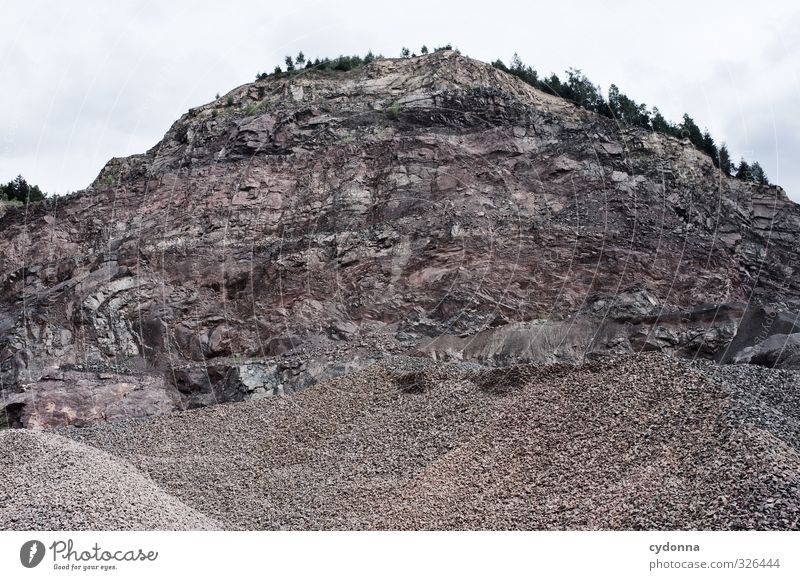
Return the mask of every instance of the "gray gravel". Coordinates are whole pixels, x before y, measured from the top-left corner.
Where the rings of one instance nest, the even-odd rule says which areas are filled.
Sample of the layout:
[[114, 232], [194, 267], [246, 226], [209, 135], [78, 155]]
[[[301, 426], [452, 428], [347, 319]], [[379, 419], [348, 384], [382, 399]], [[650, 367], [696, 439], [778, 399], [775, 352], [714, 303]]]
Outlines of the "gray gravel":
[[[788, 435], [792, 428], [771, 423], [755, 403], [750, 410], [746, 388], [735, 394], [726, 382], [697, 365], [652, 354], [602, 359], [580, 367], [527, 365], [495, 370], [412, 361], [393, 361], [319, 385], [293, 396], [219, 406], [160, 417], [112, 423], [86, 429], [66, 429], [61, 432], [132, 463], [170, 495], [229, 528], [244, 529], [800, 529], [800, 458]], [[779, 397], [781, 413], [789, 414], [793, 402]], [[781, 377], [773, 389], [779, 394]]]
[[695, 365], [701, 370], [727, 393], [731, 396], [732, 401], [727, 410], [727, 414], [733, 423], [739, 425], [751, 425], [766, 430], [795, 448], [800, 448], [800, 371], [771, 369], [753, 365], [719, 365], [704, 361], [698, 361]]
[[157, 486], [154, 482], [130, 465], [99, 450], [52, 433], [42, 431], [6, 430], [0, 433], [0, 530], [70, 530], [107, 529], [121, 530], [194, 529], [221, 529], [221, 524], [180, 502]]

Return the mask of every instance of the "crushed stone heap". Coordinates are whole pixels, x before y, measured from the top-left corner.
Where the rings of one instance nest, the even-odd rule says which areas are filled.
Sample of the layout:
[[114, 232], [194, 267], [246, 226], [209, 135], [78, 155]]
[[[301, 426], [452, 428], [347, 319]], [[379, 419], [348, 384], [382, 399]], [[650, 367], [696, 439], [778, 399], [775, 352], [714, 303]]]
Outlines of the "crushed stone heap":
[[[395, 366], [380, 365], [312, 387], [294, 396], [223, 405], [157, 417], [114, 422], [84, 429], [64, 428], [60, 433], [81, 442], [81, 448], [95, 447], [135, 466], [167, 494], [230, 529], [800, 529], [800, 464], [796, 444], [800, 426], [796, 413], [785, 416], [775, 396], [787, 389], [796, 402], [799, 375], [784, 376], [784, 386], [760, 394], [755, 387], [760, 377], [750, 377], [752, 393], [731, 392], [705, 369], [658, 354], [609, 358], [576, 368], [568, 365], [523, 365], [505, 369], [473, 370], [419, 359]], [[27, 470], [11, 462], [11, 472], [27, 475], [13, 483], [38, 489], [55, 474], [44, 469]], [[763, 417], [784, 417], [754, 423], [750, 410], [758, 404], [774, 409]], [[101, 514], [89, 514], [100, 527], [118, 525]], [[61, 504], [40, 507], [57, 519]], [[33, 524], [30, 518], [11, 527]], [[7, 507], [0, 519], [8, 524]]]

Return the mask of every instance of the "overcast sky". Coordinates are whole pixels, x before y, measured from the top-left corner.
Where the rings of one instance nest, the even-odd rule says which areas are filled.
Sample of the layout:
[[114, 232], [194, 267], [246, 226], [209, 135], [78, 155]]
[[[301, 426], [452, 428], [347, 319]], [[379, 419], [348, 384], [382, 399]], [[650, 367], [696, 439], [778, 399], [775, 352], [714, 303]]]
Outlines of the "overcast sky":
[[0, 0], [0, 180], [5, 182], [19, 173], [49, 192], [61, 193], [86, 188], [109, 158], [142, 152], [154, 145], [181, 113], [282, 64], [283, 56], [301, 51], [312, 57], [371, 51], [397, 57], [401, 48], [453, 44], [465, 54], [488, 62], [499, 57], [508, 62], [515, 51], [542, 74], [578, 68], [605, 90], [611, 82], [635, 100], [658, 106], [668, 119], [677, 120], [687, 111], [720, 142], [725, 141], [737, 161], [741, 154], [761, 162], [772, 181], [783, 186], [792, 199], [800, 201], [800, 11], [793, 1], [749, 2], [674, 1], [660, 3], [583, 1], [475, 2], [398, 1], [383, 4], [376, 2], [239, 2], [75, 1]]

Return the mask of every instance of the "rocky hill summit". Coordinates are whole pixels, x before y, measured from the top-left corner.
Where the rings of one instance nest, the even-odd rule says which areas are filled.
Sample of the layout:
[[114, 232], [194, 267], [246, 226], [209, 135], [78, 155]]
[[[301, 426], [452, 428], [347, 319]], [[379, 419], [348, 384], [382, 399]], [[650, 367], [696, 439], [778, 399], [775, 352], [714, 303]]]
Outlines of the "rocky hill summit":
[[779, 189], [724, 177], [708, 157], [685, 140], [622, 125], [542, 92], [489, 65], [447, 50], [420, 57], [378, 60], [351, 72], [306, 70], [261, 78], [182, 115], [158, 144], [144, 154], [110, 160], [86, 191], [7, 211], [0, 219], [0, 383], [5, 426], [87, 425], [111, 419], [162, 414], [181, 409], [287, 393], [396, 355], [424, 356], [469, 366], [537, 362], [579, 363], [604, 354], [658, 351], [685, 357], [800, 367], [800, 266], [795, 245], [800, 229], [800, 209]]

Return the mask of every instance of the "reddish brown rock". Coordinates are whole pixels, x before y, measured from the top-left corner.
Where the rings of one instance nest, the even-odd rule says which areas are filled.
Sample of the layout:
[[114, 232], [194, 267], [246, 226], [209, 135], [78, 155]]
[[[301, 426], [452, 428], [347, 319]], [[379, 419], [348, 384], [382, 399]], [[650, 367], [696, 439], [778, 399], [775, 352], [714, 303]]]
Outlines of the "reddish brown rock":
[[131, 418], [169, 413], [181, 408], [181, 399], [176, 389], [162, 378], [150, 376], [74, 371], [69, 370], [46, 375], [33, 383], [20, 383], [20, 392], [7, 395], [4, 401], [6, 412], [3, 417], [6, 427], [49, 427], [73, 425], [79, 427], [126, 417]]
[[[177, 380], [175, 370], [213, 366], [221, 377], [247, 360], [276, 365], [275, 356], [290, 355], [311, 363], [411, 350], [439, 336], [469, 337], [500, 325], [563, 320], [581, 312], [602, 329], [611, 321], [636, 327], [614, 344], [591, 342], [581, 351], [655, 349], [715, 356], [737, 331], [736, 316], [682, 323], [680, 314], [722, 304], [751, 302], [800, 309], [800, 282], [795, 244], [800, 230], [800, 211], [777, 186], [763, 187], [720, 176], [710, 159], [687, 142], [618, 124], [539, 91], [485, 64], [442, 50], [426, 57], [380, 60], [351, 72], [313, 72], [275, 76], [243, 86], [182, 116], [150, 152], [109, 162], [89, 190], [31, 206], [26, 212], [10, 208], [0, 219], [0, 360], [4, 393], [19, 393], [21, 372], [33, 382], [48, 369], [75, 363], [117, 367], [181, 388], [181, 406], [196, 404], [227, 383], [221, 378], [212, 389], [194, 375]], [[595, 309], [599, 297], [612, 297], [643, 288], [656, 304], [635, 322], [609, 301]], [[148, 411], [161, 412], [169, 405], [147, 405]], [[674, 317], [659, 331], [662, 315]]]

